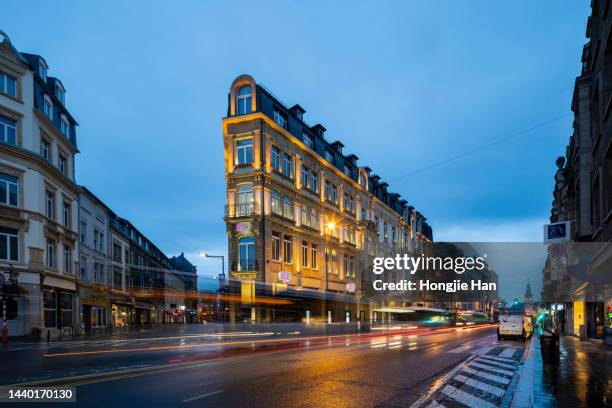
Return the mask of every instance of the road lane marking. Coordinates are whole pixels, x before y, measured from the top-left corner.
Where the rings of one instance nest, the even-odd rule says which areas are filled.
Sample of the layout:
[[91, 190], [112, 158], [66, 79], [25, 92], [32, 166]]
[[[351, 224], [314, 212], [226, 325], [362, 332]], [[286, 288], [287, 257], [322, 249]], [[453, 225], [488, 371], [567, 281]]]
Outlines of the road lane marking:
[[9, 384], [0, 386], [0, 396], [7, 395], [10, 389], [22, 387], [45, 386], [74, 386], [102, 382], [112, 381], [140, 376], [151, 375], [176, 371], [192, 368], [213, 366], [223, 363], [218, 359], [217, 361], [195, 362], [171, 364], [144, 367], [99, 373], [95, 373], [52, 379], [54, 378], [21, 383]]
[[512, 357], [516, 351], [518, 349], [514, 348], [506, 348], [503, 352], [499, 354], [499, 357]]
[[513, 370], [517, 367], [516, 366], [511, 364], [503, 363], [493, 360], [486, 359], [485, 357], [481, 356], [482, 357], [478, 357], [475, 361], [481, 363], [489, 364], [490, 365], [498, 368], [502, 368], [506, 369]]
[[471, 346], [460, 346], [460, 347], [453, 349], [447, 352], [452, 353], [460, 353], [465, 351], [466, 350], [471, 348]]
[[451, 399], [461, 403], [470, 407], [487, 408], [496, 408], [497, 406], [482, 399], [472, 395], [457, 388], [451, 385], [446, 385], [441, 391]]
[[474, 388], [481, 390], [498, 397], [502, 397], [506, 391], [504, 389], [494, 386], [488, 384], [477, 380], [472, 378], [469, 378], [463, 375], [459, 374], [453, 378], [453, 379], [459, 382], [464, 383]]
[[463, 369], [463, 371], [471, 375], [486, 379], [492, 381], [506, 385], [510, 384], [510, 379], [508, 379], [508, 378], [482, 372], [483, 371], [474, 370], [468, 367], [467, 367]]
[[218, 391], [214, 391], [203, 394], [185, 399], [182, 400], [183, 403], [185, 403], [204, 398], [219, 394], [224, 392], [224, 390], [216, 390]]
[[506, 374], [504, 375], [512, 376], [514, 373], [512, 371], [501, 369], [496, 368], [486, 365], [481, 364], [474, 362], [473, 362], [469, 364], [469, 367], [473, 367], [482, 369], [494, 372], [501, 374]]

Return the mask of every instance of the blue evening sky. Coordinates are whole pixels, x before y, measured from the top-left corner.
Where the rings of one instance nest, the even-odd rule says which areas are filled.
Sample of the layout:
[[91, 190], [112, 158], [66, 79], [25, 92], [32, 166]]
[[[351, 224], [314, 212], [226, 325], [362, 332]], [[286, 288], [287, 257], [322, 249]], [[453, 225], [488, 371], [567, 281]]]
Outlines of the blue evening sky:
[[[563, 154], [572, 129], [570, 116], [529, 133], [445, 165], [400, 179], [396, 178], [569, 112], [574, 79], [579, 73], [589, 2], [525, 1], [503, 2], [476, 1], [320, 2], [185, 1], [165, 2], [144, 1], [60, 2], [4, 0], [0, 28], [8, 33], [18, 50], [44, 55], [50, 67], [50, 75], [60, 77], [67, 90], [67, 105], [79, 123], [77, 177], [119, 214], [130, 220], [169, 255], [185, 252], [205, 276], [218, 273], [219, 262], [197, 258], [197, 251], [227, 252], [223, 210], [225, 199], [221, 118], [226, 114], [229, 83], [239, 74], [249, 73], [289, 105], [298, 103], [307, 110], [305, 118], [311, 124], [322, 122], [330, 139], [344, 142], [345, 152], [358, 154], [361, 165], [368, 165], [398, 192], [430, 219], [436, 240], [477, 241], [541, 241], [542, 225], [549, 215], [556, 157]], [[539, 292], [539, 275], [531, 278], [535, 293]], [[524, 279], [515, 289], [519, 295], [526, 284]]]

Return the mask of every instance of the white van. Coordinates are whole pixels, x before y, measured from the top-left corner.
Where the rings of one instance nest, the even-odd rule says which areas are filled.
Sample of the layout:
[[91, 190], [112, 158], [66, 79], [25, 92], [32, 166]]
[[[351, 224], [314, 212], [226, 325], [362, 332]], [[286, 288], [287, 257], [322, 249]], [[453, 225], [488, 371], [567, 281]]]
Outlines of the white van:
[[499, 315], [499, 324], [497, 330], [497, 336], [499, 340], [509, 337], [519, 337], [524, 340], [527, 340], [532, 334], [533, 330], [531, 317], [519, 314], [515, 314], [511, 315]]

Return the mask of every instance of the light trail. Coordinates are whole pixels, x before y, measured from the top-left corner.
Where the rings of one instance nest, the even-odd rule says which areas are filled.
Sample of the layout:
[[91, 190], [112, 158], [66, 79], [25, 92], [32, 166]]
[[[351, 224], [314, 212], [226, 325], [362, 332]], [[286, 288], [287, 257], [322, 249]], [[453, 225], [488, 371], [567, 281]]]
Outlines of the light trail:
[[[378, 333], [325, 335], [286, 338], [270, 339], [244, 340], [220, 342], [216, 342], [200, 344], [159, 346], [139, 348], [115, 349], [71, 352], [45, 354], [45, 357], [81, 356], [107, 354], [137, 352], [177, 350], [212, 347], [242, 345], [264, 344], [298, 342], [308, 342], [314, 340], [329, 340], [330, 342], [334, 339], [346, 340], [348, 338], [353, 339], [356, 341], [363, 339], [367, 340], [373, 337], [380, 338], [383, 333], [377, 332]], [[400, 333], [413, 336], [439, 334], [454, 331], [466, 331], [466, 328], [446, 328], [433, 330], [424, 328], [420, 330], [389, 331], [390, 334], [397, 335]], [[471, 330], [494, 327], [488, 324], [486, 325], [477, 325], [471, 326]]]

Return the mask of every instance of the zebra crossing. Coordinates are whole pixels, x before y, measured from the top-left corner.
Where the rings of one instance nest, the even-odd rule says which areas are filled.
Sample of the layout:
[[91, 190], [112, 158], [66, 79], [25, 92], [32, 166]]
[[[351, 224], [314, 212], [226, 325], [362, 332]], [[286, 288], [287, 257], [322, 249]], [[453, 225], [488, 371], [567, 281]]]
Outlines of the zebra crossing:
[[461, 353], [472, 354], [467, 360], [449, 373], [442, 384], [431, 394], [422, 398], [410, 407], [412, 408], [462, 408], [466, 407], [475, 408], [495, 408], [507, 404], [504, 399], [519, 367], [520, 361], [524, 347], [497, 345], [498, 346], [464, 345], [446, 352], [457, 354]]

